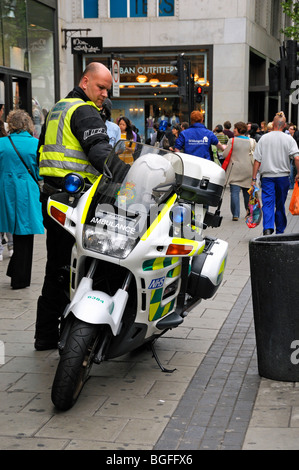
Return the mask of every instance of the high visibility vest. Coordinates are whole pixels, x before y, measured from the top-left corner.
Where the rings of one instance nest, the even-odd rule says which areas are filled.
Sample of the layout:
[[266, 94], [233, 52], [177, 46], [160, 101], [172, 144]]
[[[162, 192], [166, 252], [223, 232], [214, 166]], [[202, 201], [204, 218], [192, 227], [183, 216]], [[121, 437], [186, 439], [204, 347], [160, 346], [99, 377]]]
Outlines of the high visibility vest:
[[91, 183], [95, 182], [100, 174], [89, 162], [78, 140], [73, 134], [71, 130], [71, 118], [75, 110], [80, 106], [90, 105], [99, 110], [95, 104], [90, 101], [86, 102], [78, 98], [67, 98], [59, 101], [50, 111], [46, 122], [45, 142], [40, 149], [39, 173], [43, 176], [62, 177], [71, 172], [76, 172], [89, 179]]

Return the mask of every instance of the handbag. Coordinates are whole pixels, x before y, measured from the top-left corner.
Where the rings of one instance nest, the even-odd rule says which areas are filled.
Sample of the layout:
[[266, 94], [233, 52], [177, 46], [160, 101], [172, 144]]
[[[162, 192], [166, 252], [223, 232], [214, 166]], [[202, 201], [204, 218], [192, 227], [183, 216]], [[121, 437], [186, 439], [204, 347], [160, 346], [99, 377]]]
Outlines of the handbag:
[[289, 209], [290, 213], [293, 215], [299, 215], [299, 183], [297, 182], [295, 182], [293, 191], [290, 202]]
[[231, 157], [233, 149], [234, 143], [234, 138], [232, 138], [232, 145], [229, 153], [225, 159], [222, 165], [222, 168], [226, 171], [227, 168], [229, 164]]
[[31, 177], [32, 177], [39, 187], [39, 185], [38, 181], [35, 177], [32, 172], [23, 159], [15, 146], [10, 136], [8, 136], [9, 139], [12, 145], [18, 156], [26, 168]]

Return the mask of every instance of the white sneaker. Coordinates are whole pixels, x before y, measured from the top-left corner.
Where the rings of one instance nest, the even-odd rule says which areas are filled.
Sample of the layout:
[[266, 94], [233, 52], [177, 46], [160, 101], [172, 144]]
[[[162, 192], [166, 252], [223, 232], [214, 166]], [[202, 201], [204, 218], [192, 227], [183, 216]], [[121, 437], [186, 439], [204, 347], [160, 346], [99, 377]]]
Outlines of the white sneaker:
[[13, 250], [8, 250], [9, 257], [11, 258], [13, 254]]
[[3, 261], [3, 256], [4, 255], [0, 254], [0, 261]]

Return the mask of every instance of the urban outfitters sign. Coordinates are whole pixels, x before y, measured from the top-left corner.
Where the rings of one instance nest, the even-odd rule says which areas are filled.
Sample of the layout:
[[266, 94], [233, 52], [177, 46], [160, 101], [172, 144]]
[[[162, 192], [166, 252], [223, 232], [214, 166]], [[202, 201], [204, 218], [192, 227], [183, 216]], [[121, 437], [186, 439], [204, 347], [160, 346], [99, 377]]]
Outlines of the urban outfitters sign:
[[88, 37], [80, 38], [82, 37], [78, 38], [71, 38], [72, 40], [71, 47], [72, 45], [72, 54], [97, 54], [102, 53], [103, 45], [103, 38], [101, 37]]
[[120, 67], [120, 74], [152, 74], [156, 73], [161, 74], [173, 74], [173, 73], [176, 69], [174, 66], [170, 65], [145, 65], [141, 66], [128, 66]]

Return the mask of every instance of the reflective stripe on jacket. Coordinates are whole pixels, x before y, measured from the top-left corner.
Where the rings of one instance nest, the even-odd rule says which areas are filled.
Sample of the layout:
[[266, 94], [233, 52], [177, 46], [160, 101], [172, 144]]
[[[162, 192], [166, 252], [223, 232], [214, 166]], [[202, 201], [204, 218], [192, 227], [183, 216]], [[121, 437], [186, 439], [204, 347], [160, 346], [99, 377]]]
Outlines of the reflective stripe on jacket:
[[87, 102], [78, 98], [67, 98], [59, 101], [52, 109], [47, 117], [45, 137], [45, 143], [40, 149], [40, 175], [56, 177], [63, 177], [68, 173], [74, 171], [89, 179], [92, 183], [95, 182], [100, 173], [91, 165], [78, 140], [71, 131], [71, 118], [75, 110], [80, 106], [90, 105], [98, 109], [94, 103], [89, 101]]

